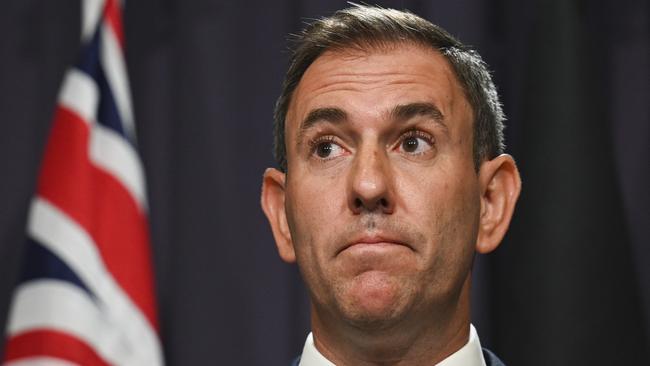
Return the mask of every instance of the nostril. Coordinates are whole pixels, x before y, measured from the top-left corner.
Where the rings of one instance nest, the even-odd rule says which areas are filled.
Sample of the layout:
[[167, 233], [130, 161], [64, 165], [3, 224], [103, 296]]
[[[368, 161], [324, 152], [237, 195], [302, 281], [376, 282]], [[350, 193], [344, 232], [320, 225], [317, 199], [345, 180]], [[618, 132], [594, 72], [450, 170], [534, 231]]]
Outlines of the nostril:
[[381, 198], [383, 199], [380, 199], [380, 205], [384, 207], [388, 207], [388, 203], [386, 199], [385, 198]]
[[355, 208], [359, 208], [363, 206], [363, 202], [359, 198], [355, 198], [354, 202]]

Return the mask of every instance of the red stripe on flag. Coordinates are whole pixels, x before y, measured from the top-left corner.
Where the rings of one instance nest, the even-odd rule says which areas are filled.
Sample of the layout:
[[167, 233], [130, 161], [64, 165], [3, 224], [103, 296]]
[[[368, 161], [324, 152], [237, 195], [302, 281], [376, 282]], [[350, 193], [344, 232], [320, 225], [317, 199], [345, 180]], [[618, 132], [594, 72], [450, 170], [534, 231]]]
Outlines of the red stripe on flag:
[[34, 330], [11, 337], [7, 342], [4, 356], [5, 362], [14, 361], [22, 358], [43, 356], [63, 359], [80, 365], [99, 366], [109, 366], [110, 364], [100, 357], [93, 348], [81, 340], [71, 335], [62, 332], [49, 330]]
[[38, 184], [38, 194], [62, 210], [84, 228], [90, 235], [96, 244], [106, 266], [118, 283], [147, 317], [154, 329], [158, 330], [155, 303], [153, 293], [153, 274], [150, 254], [149, 235], [146, 217], [130, 194], [114, 176], [91, 164], [88, 154], [89, 146], [89, 127], [78, 115], [60, 105], [55, 112], [54, 124], [47, 144]]
[[124, 49], [124, 37], [122, 24], [121, 11], [119, 3], [115, 0], [107, 0], [105, 6], [104, 12], [106, 21], [112, 29], [119, 43], [121, 48]]

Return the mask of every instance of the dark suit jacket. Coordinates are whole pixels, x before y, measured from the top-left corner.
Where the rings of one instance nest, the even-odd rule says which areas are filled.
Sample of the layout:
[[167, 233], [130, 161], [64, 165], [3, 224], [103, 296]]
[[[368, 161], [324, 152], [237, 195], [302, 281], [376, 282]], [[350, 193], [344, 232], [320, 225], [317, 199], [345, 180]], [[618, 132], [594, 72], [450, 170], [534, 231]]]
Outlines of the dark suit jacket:
[[[505, 366], [505, 364], [495, 355], [490, 351], [484, 348], [483, 349], [483, 355], [487, 366]], [[300, 357], [298, 357], [292, 362], [291, 366], [297, 366], [299, 365]]]

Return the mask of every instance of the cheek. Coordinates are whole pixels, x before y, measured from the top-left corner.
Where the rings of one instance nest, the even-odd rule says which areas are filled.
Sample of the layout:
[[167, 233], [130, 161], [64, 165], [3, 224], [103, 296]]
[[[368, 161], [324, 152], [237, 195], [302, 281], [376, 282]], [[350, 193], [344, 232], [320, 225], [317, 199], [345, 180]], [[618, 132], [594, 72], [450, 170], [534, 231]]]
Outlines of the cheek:
[[426, 253], [425, 257], [430, 259], [443, 257], [455, 261], [460, 260], [459, 256], [472, 256], [466, 252], [473, 250], [477, 233], [480, 204], [478, 193], [478, 184], [477, 179], [472, 171], [467, 174], [441, 169], [431, 169], [428, 175], [420, 173], [417, 179], [403, 179], [400, 187], [404, 201], [403, 206], [410, 220], [416, 222], [426, 237], [427, 243], [423, 249]]
[[470, 179], [465, 180], [447, 181], [440, 190], [441, 193], [437, 202], [440, 209], [436, 215], [439, 222], [440, 234], [445, 236], [445, 242], [456, 247], [462, 247], [473, 246], [478, 227], [478, 223], [480, 203], [475, 185], [467, 182], [472, 180]]
[[333, 233], [337, 222], [342, 217], [341, 208], [344, 202], [341, 197], [345, 197], [336, 180], [326, 177], [315, 177], [311, 175], [296, 176], [287, 182], [287, 216], [294, 246], [298, 255], [311, 262], [320, 257], [328, 250], [330, 238]]
[[330, 284], [337, 278], [332, 273], [332, 266], [327, 263], [334, 254], [334, 239], [342, 217], [337, 199], [341, 200], [341, 194], [333, 183], [325, 179], [306, 176], [287, 182], [287, 217], [299, 269], [313, 300], [317, 303], [326, 303], [331, 296], [332, 289]]

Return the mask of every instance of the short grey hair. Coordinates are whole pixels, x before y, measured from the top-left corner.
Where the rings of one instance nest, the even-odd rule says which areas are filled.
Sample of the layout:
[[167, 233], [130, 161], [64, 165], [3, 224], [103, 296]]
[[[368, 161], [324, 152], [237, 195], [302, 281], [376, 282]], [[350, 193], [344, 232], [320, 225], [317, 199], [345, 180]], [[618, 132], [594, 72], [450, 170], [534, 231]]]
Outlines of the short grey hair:
[[281, 171], [286, 172], [287, 166], [285, 129], [287, 112], [294, 92], [306, 70], [323, 52], [350, 49], [368, 50], [385, 48], [401, 44], [411, 44], [431, 48], [443, 55], [451, 65], [472, 109], [474, 121], [473, 127], [473, 158], [477, 172], [483, 160], [492, 159], [504, 151], [504, 116], [498, 94], [487, 66], [478, 53], [455, 38], [442, 28], [410, 12], [365, 5], [353, 5], [352, 7], [337, 11], [331, 16], [317, 20], [309, 24], [294, 40], [295, 44], [290, 60], [290, 64], [283, 83], [281, 95], [277, 101], [274, 114], [274, 155]]

